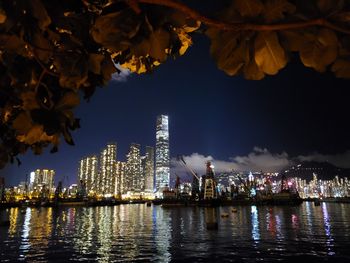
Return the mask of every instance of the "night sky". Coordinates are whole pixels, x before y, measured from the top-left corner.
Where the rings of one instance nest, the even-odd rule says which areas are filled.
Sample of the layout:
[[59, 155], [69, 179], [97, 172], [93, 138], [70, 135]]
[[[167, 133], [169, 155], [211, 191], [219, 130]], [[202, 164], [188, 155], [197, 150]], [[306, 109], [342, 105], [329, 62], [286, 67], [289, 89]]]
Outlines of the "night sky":
[[185, 55], [175, 60], [169, 60], [151, 74], [128, 76], [125, 82], [111, 81], [108, 87], [98, 88], [90, 103], [83, 101], [76, 111], [76, 116], [81, 119], [81, 129], [73, 133], [76, 146], [69, 146], [62, 142], [58, 153], [50, 154], [48, 148], [45, 154], [38, 156], [28, 153], [20, 157], [22, 166], [10, 165], [0, 171], [0, 176], [5, 176], [7, 185], [14, 185], [25, 179], [25, 175], [37, 168], [47, 168], [56, 170], [56, 181], [64, 179], [65, 186], [76, 181], [79, 158], [92, 154], [98, 154], [108, 142], [117, 142], [117, 160], [124, 160], [130, 144], [133, 142], [141, 144], [143, 153], [146, 145], [155, 146], [155, 133], [156, 115], [168, 113], [170, 125], [170, 149], [172, 157], [197, 153], [212, 156], [216, 159], [225, 160], [237, 155], [244, 156], [251, 152], [255, 146], [266, 148], [272, 153], [288, 152], [289, 156], [305, 155], [315, 152], [332, 155], [342, 153], [350, 149], [349, 106], [350, 93], [349, 88], [350, 81], [336, 79], [332, 73], [318, 73], [301, 65], [298, 58], [293, 58], [286, 68], [277, 75], [267, 77], [261, 81], [248, 81], [240, 77], [230, 77], [218, 69], [209, 54], [209, 41], [201, 36], [196, 36], [193, 45]]

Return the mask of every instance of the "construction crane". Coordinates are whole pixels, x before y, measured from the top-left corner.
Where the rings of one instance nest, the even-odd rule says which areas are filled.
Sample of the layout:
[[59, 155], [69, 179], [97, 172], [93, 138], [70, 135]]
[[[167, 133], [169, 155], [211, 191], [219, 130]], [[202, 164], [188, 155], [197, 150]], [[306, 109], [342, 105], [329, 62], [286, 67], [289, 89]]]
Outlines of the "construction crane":
[[187, 164], [184, 159], [183, 156], [178, 156], [178, 160], [182, 161], [179, 163], [183, 164], [184, 167], [188, 169], [193, 176], [194, 177], [199, 181], [200, 179], [198, 175], [192, 170], [194, 169], [192, 169], [188, 166], [187, 165]]
[[250, 193], [251, 189], [247, 186], [244, 180], [238, 175], [237, 176], [239, 180], [243, 185], [245, 190], [246, 190], [247, 194], [250, 195]]
[[182, 165], [187, 169], [188, 169], [193, 176], [192, 191], [192, 196], [196, 199], [200, 199], [202, 198], [206, 200], [207, 199], [216, 199], [217, 197], [217, 192], [216, 188], [217, 186], [216, 182], [214, 178], [213, 166], [212, 166], [210, 161], [207, 162], [206, 167], [206, 174], [203, 178], [204, 180], [202, 183], [202, 195], [200, 194], [199, 187], [200, 177], [188, 166], [183, 157], [184, 156], [178, 156], [178, 160], [180, 160]]
[[194, 171], [193, 169], [188, 166], [183, 157], [183, 156], [178, 155], [177, 158], [177, 159], [181, 165], [187, 169], [190, 172], [193, 177], [192, 186], [192, 196], [193, 198], [198, 200], [200, 196], [199, 186], [200, 178]]

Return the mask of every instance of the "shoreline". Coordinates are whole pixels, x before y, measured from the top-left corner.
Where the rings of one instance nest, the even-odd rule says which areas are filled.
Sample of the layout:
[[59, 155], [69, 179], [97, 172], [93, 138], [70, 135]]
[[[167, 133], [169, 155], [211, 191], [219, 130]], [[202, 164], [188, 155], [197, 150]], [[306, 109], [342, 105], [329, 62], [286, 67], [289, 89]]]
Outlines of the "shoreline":
[[235, 206], [258, 205], [258, 206], [265, 205], [298, 205], [304, 202], [313, 202], [317, 201], [321, 202], [338, 203], [350, 203], [350, 197], [342, 197], [340, 198], [324, 198], [320, 199], [314, 198], [307, 198], [296, 200], [261, 200], [261, 201], [240, 199], [234, 200], [220, 200], [220, 199], [196, 201], [192, 200], [163, 199], [147, 200], [111, 200], [91, 201], [73, 200], [69, 200], [59, 201], [58, 203], [50, 202], [39, 202], [37, 201], [25, 203], [23, 202], [4, 202], [0, 203], [0, 209], [4, 209], [17, 207], [21, 208], [32, 207], [61, 207], [82, 206], [86, 207], [105, 206], [112, 206], [124, 204], [147, 204], [151, 203], [154, 205], [160, 205], [164, 207], [177, 206]]

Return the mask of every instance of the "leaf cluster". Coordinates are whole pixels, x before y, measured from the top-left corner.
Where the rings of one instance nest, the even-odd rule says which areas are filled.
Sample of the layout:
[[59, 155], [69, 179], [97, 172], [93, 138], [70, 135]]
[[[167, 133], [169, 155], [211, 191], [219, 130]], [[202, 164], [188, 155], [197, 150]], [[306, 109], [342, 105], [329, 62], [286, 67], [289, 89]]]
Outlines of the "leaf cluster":
[[79, 119], [75, 118], [73, 110], [79, 103], [82, 95], [88, 100], [94, 92], [96, 87], [106, 85], [111, 79], [112, 74], [120, 72], [115, 66], [116, 62], [136, 73], [147, 73], [170, 57], [184, 54], [192, 42], [188, 33], [198, 28], [200, 23], [187, 17], [183, 14], [169, 8], [142, 5], [137, 10], [123, 1], [51, 0], [16, 0], [16, 1], [0, 1], [0, 90], [1, 94], [0, 107], [1, 124], [0, 135], [0, 167], [30, 149], [39, 155], [45, 147], [51, 145], [51, 152], [57, 151], [62, 136], [68, 144], [74, 144], [70, 131], [79, 128]]
[[171, 0], [27, 0], [6, 1], [2, 0], [0, 6], [0, 168], [30, 149], [39, 155], [45, 147], [51, 146], [51, 151], [55, 153], [62, 138], [69, 144], [74, 145], [71, 132], [79, 127], [79, 119], [74, 116], [74, 108], [79, 105], [81, 98], [89, 99], [97, 87], [106, 85], [110, 81], [113, 74], [118, 74], [117, 63], [135, 73], [151, 72], [168, 59], [183, 55], [192, 43], [191, 33], [204, 31], [211, 41], [210, 52], [219, 68], [231, 76], [241, 74], [247, 79], [260, 80], [266, 75], [273, 75], [286, 66], [290, 56], [298, 53], [303, 64], [323, 73], [328, 67], [339, 77], [350, 78], [350, 41], [349, 37], [350, 15], [350, 0], [230, 0], [227, 8], [215, 17], [205, 17], [179, 1]]
[[[350, 28], [350, 1], [336, 0], [293, 1], [281, 0], [233, 0], [223, 15], [226, 22], [236, 24], [238, 28], [234, 30], [223, 30], [217, 27], [209, 27], [206, 32], [207, 36], [211, 39], [211, 46], [210, 51], [219, 68], [231, 76], [242, 74], [246, 79], [259, 80], [268, 75], [275, 75], [286, 66], [291, 56], [298, 53], [303, 64], [323, 73], [329, 67], [337, 77], [350, 78], [350, 55], [349, 35], [343, 32], [339, 32], [336, 28]], [[308, 27], [308, 21], [315, 21], [321, 18], [327, 18], [326, 26], [310, 23]], [[298, 28], [295, 24], [304, 22], [306, 26]], [[275, 24], [279, 25], [275, 30], [271, 30]], [[243, 24], [249, 26], [240, 28]]]

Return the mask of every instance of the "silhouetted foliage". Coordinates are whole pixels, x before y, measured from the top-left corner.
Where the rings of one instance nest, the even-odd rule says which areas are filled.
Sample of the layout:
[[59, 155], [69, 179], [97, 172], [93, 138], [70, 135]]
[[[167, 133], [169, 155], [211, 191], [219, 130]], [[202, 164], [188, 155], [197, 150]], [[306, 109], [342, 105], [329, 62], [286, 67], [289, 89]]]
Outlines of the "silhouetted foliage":
[[184, 3], [172, 0], [0, 0], [0, 112], [1, 116], [0, 139], [0, 167], [30, 149], [37, 154], [41, 153], [44, 147], [51, 145], [53, 152], [57, 151], [61, 136], [69, 144], [74, 144], [70, 131], [79, 128], [79, 119], [75, 118], [73, 110], [79, 103], [80, 91], [86, 100], [92, 96], [96, 87], [105, 85], [110, 81], [112, 74], [118, 74], [117, 63], [135, 73], [149, 73], [170, 57], [174, 58], [184, 54], [192, 42], [191, 34], [194, 32], [205, 33], [211, 40], [210, 52], [220, 69], [232, 76], [242, 74], [247, 79], [260, 80], [266, 75], [273, 75], [286, 66], [289, 58], [293, 53], [298, 53], [303, 64], [320, 72], [331, 69], [337, 77], [350, 78], [350, 0], [237, 0], [227, 1], [227, 7], [214, 17], [210, 14], [203, 15], [190, 8]]

